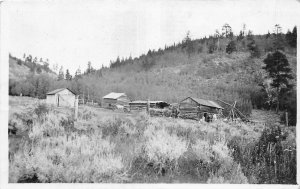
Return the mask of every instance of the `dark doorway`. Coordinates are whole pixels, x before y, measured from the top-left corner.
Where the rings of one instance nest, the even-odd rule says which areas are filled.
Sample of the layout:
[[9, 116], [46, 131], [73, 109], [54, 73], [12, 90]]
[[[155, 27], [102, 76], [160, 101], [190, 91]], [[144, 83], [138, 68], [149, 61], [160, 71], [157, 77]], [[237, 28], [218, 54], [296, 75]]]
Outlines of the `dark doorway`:
[[206, 122], [208, 122], [208, 114], [207, 113], [203, 113], [205, 114], [203, 115], [205, 119]]

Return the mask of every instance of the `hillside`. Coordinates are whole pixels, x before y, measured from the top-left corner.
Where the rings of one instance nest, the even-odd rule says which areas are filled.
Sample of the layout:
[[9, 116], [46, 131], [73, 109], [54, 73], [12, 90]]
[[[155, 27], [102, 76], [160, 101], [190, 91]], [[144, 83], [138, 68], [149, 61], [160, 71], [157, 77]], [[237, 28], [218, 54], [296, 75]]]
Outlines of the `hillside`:
[[[242, 50], [229, 54], [221, 50], [213, 53], [208, 53], [204, 50], [198, 53], [197, 50], [189, 55], [180, 45], [170, 48], [166, 47], [165, 50], [150, 51], [146, 54], [134, 59], [130, 61], [123, 60], [113, 62], [109, 69], [102, 69], [100, 78], [95, 74], [85, 75], [83, 80], [87, 81], [85, 84], [89, 90], [90, 95], [96, 99], [99, 99], [110, 91], [121, 92], [126, 92], [132, 100], [142, 99], [165, 100], [169, 102], [178, 102], [188, 96], [195, 96], [201, 98], [214, 100], [219, 99], [232, 103], [236, 100], [238, 108], [245, 113], [249, 114], [252, 108], [263, 108], [265, 101], [262, 97], [260, 84], [264, 81], [267, 75], [262, 67], [264, 66], [263, 60], [266, 58], [267, 54], [262, 51], [260, 57], [251, 57], [251, 53], [247, 50]], [[295, 78], [296, 75], [296, 56], [292, 52], [286, 54]], [[197, 44], [202, 44], [192, 40], [195, 49], [200, 48]], [[88, 90], [76, 90], [81, 94]], [[97, 85], [93, 84], [92, 80], [97, 80]]]
[[9, 78], [15, 80], [22, 80], [26, 79], [26, 78], [30, 73], [30, 68], [29, 68], [25, 65], [24, 64], [22, 65], [17, 64], [17, 61], [11, 58], [9, 58]]
[[[258, 109], [262, 108], [267, 109], [274, 108], [274, 103], [268, 103], [268, 97], [267, 74], [263, 68], [265, 64], [263, 62], [267, 55], [277, 49], [284, 53], [292, 70], [292, 75], [296, 78], [296, 46], [290, 42], [289, 34], [277, 34], [253, 35], [249, 30], [248, 34], [221, 36], [211, 36], [200, 39], [190, 39], [189, 34], [182, 42], [169, 46], [165, 45], [164, 49], [150, 50], [147, 53], [135, 58], [118, 58], [114, 61], [111, 61], [110, 68], [104, 67], [98, 70], [93, 69], [91, 65], [84, 71], [78, 70], [77, 74], [72, 79], [56, 80], [47, 81], [45, 87], [41, 87], [42, 82], [35, 86], [42, 88], [37, 92], [29, 93], [33, 96], [44, 97], [47, 90], [63, 87], [68, 87], [82, 97], [101, 102], [101, 97], [110, 92], [125, 92], [131, 100], [143, 100], [147, 99], [156, 100], [163, 100], [172, 103], [176, 103], [188, 96], [192, 96], [205, 99], [216, 100], [220, 99], [229, 103], [233, 103], [237, 100], [237, 108], [241, 110], [245, 115], [250, 115], [253, 108]], [[293, 104], [294, 96], [286, 98], [288, 102], [280, 102], [280, 108], [286, 108], [287, 103]], [[296, 86], [296, 79], [288, 81]], [[30, 85], [36, 85], [33, 80]], [[293, 88], [294, 95], [297, 87]], [[12, 95], [17, 92], [11, 92]], [[222, 104], [226, 109], [226, 105]], [[10, 90], [14, 89], [15, 85]]]
[[40, 63], [25, 62], [20, 59], [17, 58], [10, 55], [9, 58], [9, 79], [10, 79], [17, 81], [24, 80], [29, 77], [28, 76], [36, 74], [37, 75], [42, 74], [46, 74], [50, 76], [51, 78], [55, 78], [57, 77], [56, 73], [51, 70], [51, 69], [44, 65], [38, 64]]

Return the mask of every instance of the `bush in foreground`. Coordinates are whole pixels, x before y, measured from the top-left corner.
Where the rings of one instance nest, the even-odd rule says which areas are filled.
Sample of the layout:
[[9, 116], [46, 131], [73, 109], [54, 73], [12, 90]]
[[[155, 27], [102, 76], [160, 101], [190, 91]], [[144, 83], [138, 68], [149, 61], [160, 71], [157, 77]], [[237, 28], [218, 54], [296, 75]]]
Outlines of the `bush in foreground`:
[[150, 117], [145, 114], [126, 117], [118, 116], [101, 116], [98, 111], [82, 109], [77, 123], [70, 119], [70, 115], [50, 109], [48, 113], [41, 116], [34, 116], [33, 123], [29, 130], [29, 137], [11, 156], [9, 168], [9, 182], [142, 182], [185, 182], [218, 183], [295, 183], [296, 167], [295, 138], [294, 131], [285, 129], [264, 130], [260, 125], [249, 125], [242, 123], [225, 123], [221, 121], [210, 123], [199, 123], [194, 121], [160, 117], [161, 118]]

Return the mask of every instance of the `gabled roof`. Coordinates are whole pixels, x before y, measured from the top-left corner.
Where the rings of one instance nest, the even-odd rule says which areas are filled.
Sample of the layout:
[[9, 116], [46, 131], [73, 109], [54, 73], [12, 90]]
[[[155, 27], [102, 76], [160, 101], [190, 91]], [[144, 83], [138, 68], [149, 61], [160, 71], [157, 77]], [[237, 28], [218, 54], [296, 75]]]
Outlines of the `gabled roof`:
[[59, 89], [58, 89], [48, 92], [47, 95], [53, 95], [66, 89], [68, 90], [75, 95], [76, 95], [74, 92], [67, 88], [61, 88]]
[[107, 99], [117, 99], [122, 96], [126, 96], [126, 94], [124, 93], [118, 93], [112, 92], [108, 94], [102, 97], [102, 98]]
[[[211, 107], [222, 109], [224, 109], [224, 108], [220, 106], [220, 105], [213, 101], [201, 99], [192, 97], [187, 97], [190, 98], [199, 104], [206, 106]], [[185, 100], [188, 98], [184, 99]]]
[[213, 101], [208, 100], [211, 104], [218, 108], [223, 109], [224, 109], [224, 108], [220, 106], [220, 105]]

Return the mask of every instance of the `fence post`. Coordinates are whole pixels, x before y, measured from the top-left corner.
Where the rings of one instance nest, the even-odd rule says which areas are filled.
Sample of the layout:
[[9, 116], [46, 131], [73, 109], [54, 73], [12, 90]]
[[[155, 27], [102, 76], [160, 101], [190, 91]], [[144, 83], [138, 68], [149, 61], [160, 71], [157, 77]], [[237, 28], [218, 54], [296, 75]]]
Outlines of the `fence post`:
[[75, 122], [77, 120], [78, 116], [78, 96], [76, 96], [75, 99], [75, 106], [74, 104], [75, 108], [75, 112], [74, 116]]
[[285, 113], [286, 125], [287, 127], [288, 125], [288, 112], [286, 111]]
[[147, 100], [147, 113], [149, 116], [150, 112], [150, 103], [148, 98]]

